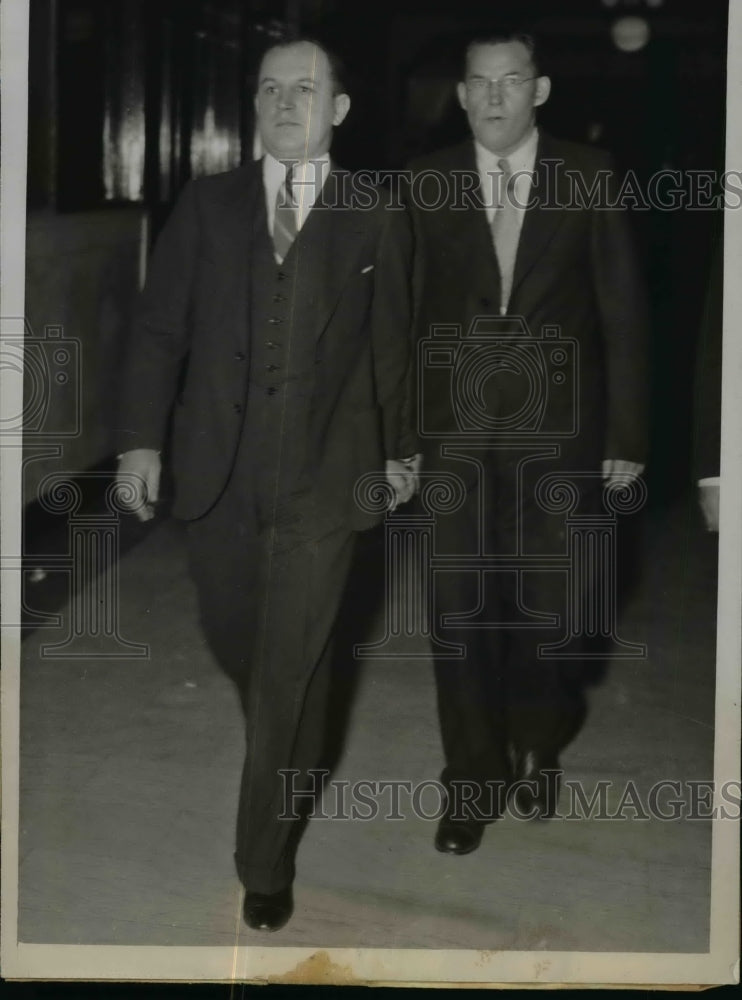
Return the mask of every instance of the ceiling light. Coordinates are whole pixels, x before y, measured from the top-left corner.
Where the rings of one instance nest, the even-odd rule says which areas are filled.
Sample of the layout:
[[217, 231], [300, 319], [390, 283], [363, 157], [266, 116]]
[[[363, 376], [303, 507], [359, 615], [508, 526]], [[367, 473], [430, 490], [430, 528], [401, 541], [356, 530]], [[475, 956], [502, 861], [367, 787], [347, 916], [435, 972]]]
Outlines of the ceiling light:
[[641, 17], [628, 16], [617, 19], [611, 27], [611, 36], [617, 48], [624, 52], [636, 52], [645, 47], [649, 40], [651, 32], [647, 21]]

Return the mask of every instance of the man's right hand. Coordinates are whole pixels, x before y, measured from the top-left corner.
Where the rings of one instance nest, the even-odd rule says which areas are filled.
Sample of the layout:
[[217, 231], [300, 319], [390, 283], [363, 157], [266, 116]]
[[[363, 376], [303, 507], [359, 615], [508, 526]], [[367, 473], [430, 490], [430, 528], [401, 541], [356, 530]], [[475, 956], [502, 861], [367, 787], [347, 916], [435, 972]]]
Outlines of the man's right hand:
[[148, 521], [154, 517], [154, 504], [158, 501], [161, 470], [161, 460], [158, 450], [141, 448], [125, 452], [119, 458], [116, 481], [121, 490], [121, 495], [131, 499], [127, 504], [140, 521]]
[[697, 489], [698, 500], [707, 532], [719, 533], [719, 511], [720, 485], [718, 480], [711, 479], [699, 481]]

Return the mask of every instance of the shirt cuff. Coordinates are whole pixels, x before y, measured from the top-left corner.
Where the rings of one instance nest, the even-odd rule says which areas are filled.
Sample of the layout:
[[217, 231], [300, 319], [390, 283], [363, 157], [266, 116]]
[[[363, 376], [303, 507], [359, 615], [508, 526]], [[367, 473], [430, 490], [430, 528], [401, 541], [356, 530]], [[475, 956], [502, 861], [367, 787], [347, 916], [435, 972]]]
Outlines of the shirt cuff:
[[161, 451], [157, 449], [129, 449], [116, 455], [116, 460], [121, 461], [125, 454], [127, 454], [131, 451], [138, 450], [149, 450], [156, 451], [156, 453], [159, 457], [161, 455]]
[[711, 486], [720, 486], [720, 476], [716, 476], [714, 477], [706, 477], [698, 480], [697, 483], [698, 487]]

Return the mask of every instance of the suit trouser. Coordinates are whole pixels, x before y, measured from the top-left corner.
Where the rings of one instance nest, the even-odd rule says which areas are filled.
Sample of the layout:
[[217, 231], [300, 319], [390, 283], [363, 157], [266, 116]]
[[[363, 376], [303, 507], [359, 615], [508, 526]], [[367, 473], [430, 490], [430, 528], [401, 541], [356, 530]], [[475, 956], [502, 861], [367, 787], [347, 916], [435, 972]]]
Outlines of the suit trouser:
[[[568, 584], [565, 572], [547, 569], [549, 556], [565, 553], [565, 517], [547, 514], [535, 503], [527, 475], [517, 490], [518, 453], [506, 460], [497, 455], [489, 456], [482, 480], [470, 487], [463, 503], [455, 512], [436, 516], [435, 554], [452, 556], [511, 555], [519, 551], [536, 562], [524, 573], [510, 568], [487, 571], [444, 569], [435, 572], [434, 611], [440, 639], [464, 646], [464, 657], [436, 655], [434, 663], [439, 717], [445, 762], [441, 780], [450, 793], [458, 783], [477, 789], [477, 793], [458, 791], [459, 801], [471, 800], [484, 818], [495, 818], [504, 808], [506, 784], [512, 779], [510, 749], [553, 757], [568, 741], [581, 710], [579, 690], [574, 684], [574, 664], [540, 655], [538, 647], [561, 638], [559, 626], [534, 627], [533, 615], [559, 614], [563, 624]], [[466, 616], [464, 621], [445, 624], [445, 616]], [[538, 464], [533, 466], [534, 475], [540, 475]], [[584, 498], [585, 509], [593, 501]]]
[[[314, 776], [306, 773], [319, 766], [323, 746], [332, 659], [334, 626], [350, 566], [356, 535], [344, 528], [317, 539], [292, 538], [269, 527], [262, 530], [253, 506], [229, 487], [214, 509], [188, 527], [190, 566], [198, 590], [202, 625], [218, 662], [237, 685], [245, 717], [247, 746], [239, 797], [235, 859], [239, 878], [251, 892], [273, 893], [285, 887], [294, 878], [294, 858], [302, 825], [299, 816], [307, 798], [286, 799], [286, 791], [315, 788]], [[289, 769], [300, 773], [289, 776], [280, 773]]]

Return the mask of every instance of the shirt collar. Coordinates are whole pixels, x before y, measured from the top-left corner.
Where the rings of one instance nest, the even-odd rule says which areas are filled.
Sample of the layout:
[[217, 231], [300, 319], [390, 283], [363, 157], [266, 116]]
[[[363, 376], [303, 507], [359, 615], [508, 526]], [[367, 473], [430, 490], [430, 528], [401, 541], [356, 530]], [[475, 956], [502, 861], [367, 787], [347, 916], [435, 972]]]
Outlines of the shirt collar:
[[[327, 152], [323, 156], [301, 161], [295, 163], [292, 176], [295, 200], [308, 208], [315, 202], [330, 170], [330, 156]], [[263, 179], [268, 194], [274, 198], [285, 181], [287, 170], [286, 162], [278, 160], [267, 152], [263, 159]]]
[[[534, 169], [539, 136], [538, 129], [534, 126], [528, 135], [516, 150], [510, 153], [505, 157], [510, 165], [511, 173], [530, 172]], [[475, 140], [475, 149], [477, 165], [480, 172], [499, 171], [498, 162], [504, 155], [494, 153], [487, 149]]]

